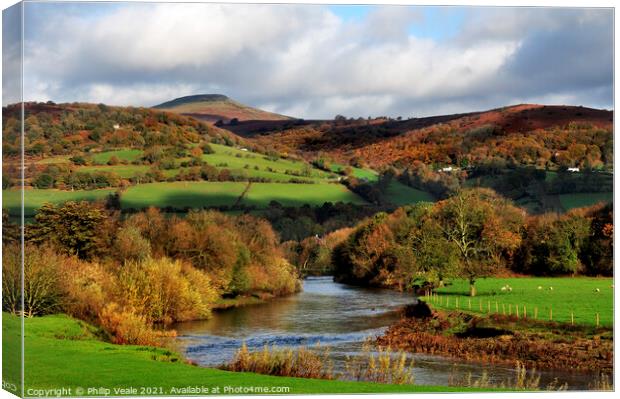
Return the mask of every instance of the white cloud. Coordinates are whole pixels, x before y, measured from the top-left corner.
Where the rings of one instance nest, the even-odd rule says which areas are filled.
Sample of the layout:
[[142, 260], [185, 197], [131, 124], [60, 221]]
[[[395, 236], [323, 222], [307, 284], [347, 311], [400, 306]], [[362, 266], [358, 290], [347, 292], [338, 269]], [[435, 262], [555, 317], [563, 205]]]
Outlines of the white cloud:
[[[29, 2], [33, 14], [40, 10], [44, 17], [37, 19], [42, 25], [28, 37], [26, 65], [26, 99], [103, 102], [121, 105], [152, 105], [168, 99], [190, 94], [219, 92], [253, 105], [264, 105], [269, 110], [306, 118], [327, 118], [339, 113], [351, 116], [434, 114], [439, 110], [464, 111], [504, 105], [516, 99], [581, 99], [580, 103], [611, 103], [610, 91], [612, 76], [605, 75], [608, 67], [611, 71], [612, 37], [611, 13], [605, 10], [495, 9], [470, 9], [458, 35], [448, 40], [412, 37], [408, 28], [423, 19], [419, 8], [377, 7], [362, 20], [343, 20], [323, 6], [185, 4], [136, 4], [111, 7], [90, 15], [84, 11], [68, 15], [65, 9], [39, 8]], [[561, 58], [561, 73], [551, 79], [536, 78], [543, 73], [535, 65], [552, 65], [554, 60], [545, 58], [545, 52]], [[589, 50], [602, 56], [597, 59], [581, 59], [578, 55], [591, 40], [598, 44]], [[584, 38], [569, 44], [560, 41], [576, 27]], [[543, 59], [531, 59], [533, 54]]]

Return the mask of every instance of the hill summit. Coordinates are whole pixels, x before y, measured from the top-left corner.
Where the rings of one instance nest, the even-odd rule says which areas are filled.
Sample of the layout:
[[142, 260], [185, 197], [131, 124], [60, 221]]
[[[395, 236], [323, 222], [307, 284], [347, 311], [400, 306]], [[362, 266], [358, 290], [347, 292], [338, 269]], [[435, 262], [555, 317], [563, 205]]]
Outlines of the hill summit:
[[266, 111], [240, 103], [222, 94], [199, 94], [181, 97], [155, 106], [153, 108], [190, 116], [209, 122], [221, 121], [227, 123], [234, 119], [241, 121], [255, 120], [261, 121], [287, 120], [292, 118], [286, 116]]

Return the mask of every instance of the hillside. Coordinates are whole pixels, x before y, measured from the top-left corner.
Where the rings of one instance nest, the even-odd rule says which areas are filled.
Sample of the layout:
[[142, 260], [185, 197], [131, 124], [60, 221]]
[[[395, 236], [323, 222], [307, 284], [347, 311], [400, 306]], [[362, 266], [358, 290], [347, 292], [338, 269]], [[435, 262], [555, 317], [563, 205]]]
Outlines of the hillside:
[[241, 121], [253, 121], [290, 120], [291, 118], [278, 114], [265, 111], [242, 104], [220, 94], [202, 94], [182, 97], [154, 106], [153, 108], [190, 116], [209, 122], [215, 122], [220, 121], [227, 123], [234, 119]]
[[[405, 167], [415, 162], [457, 165], [482, 163], [498, 156], [522, 166], [532, 165], [540, 167], [583, 166], [587, 163], [611, 166], [613, 115], [611, 111], [572, 106], [552, 106], [524, 104], [480, 112], [400, 120], [388, 119], [353, 119], [338, 121], [306, 121], [295, 124], [274, 123], [272, 131], [264, 124], [240, 123], [236, 126], [224, 127], [264, 146], [273, 146], [280, 151], [295, 152], [311, 157], [320, 152], [329, 154], [333, 159], [344, 162], [359, 160], [374, 168], [389, 166]], [[577, 146], [572, 153], [568, 155], [570, 145]], [[582, 150], [581, 145], [590, 146], [591, 150]], [[257, 125], [255, 130], [248, 128]]]

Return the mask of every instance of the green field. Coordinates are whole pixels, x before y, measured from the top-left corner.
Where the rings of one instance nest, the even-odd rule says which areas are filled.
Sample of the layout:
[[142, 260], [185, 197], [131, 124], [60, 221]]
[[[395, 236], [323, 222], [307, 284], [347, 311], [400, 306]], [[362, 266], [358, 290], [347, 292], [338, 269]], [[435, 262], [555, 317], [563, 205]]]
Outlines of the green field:
[[397, 181], [391, 181], [388, 187], [386, 198], [392, 203], [398, 206], [413, 204], [419, 202], [434, 202], [435, 200], [429, 193], [407, 186]]
[[[473, 391], [469, 388], [404, 385], [392, 385], [361, 382], [335, 381], [268, 376], [250, 373], [237, 373], [188, 365], [175, 354], [166, 350], [148, 347], [115, 345], [100, 341], [95, 336], [95, 328], [83, 322], [72, 319], [64, 315], [56, 315], [25, 319], [25, 389], [71, 388], [70, 396], [105, 396], [101, 393], [76, 393], [76, 388], [109, 388], [150, 387], [156, 391], [134, 393], [134, 395], [182, 395], [170, 389], [193, 386], [221, 387], [220, 395], [224, 394], [224, 387], [288, 387], [288, 394], [317, 393], [425, 392]], [[18, 317], [3, 313], [2, 320], [3, 342], [3, 382], [18, 385], [20, 367], [13, 362], [19, 358], [20, 347], [14, 344], [19, 341], [20, 321]], [[25, 396], [37, 396], [33, 390]], [[111, 392], [110, 395], [118, 396], [124, 394]], [[53, 393], [41, 396], [58, 396]]]
[[601, 192], [597, 193], [584, 193], [564, 194], [558, 195], [562, 206], [567, 211], [571, 209], [576, 208], [590, 206], [596, 204], [600, 202], [605, 202], [605, 203], [613, 201], [613, 192]]
[[[353, 176], [359, 179], [365, 179], [370, 182], [374, 182], [378, 180], [379, 175], [375, 171], [368, 169], [364, 169], [355, 167], [351, 167], [353, 172]], [[331, 165], [331, 169], [335, 172], [339, 172], [347, 166], [345, 165], [334, 163]]]
[[[491, 278], [481, 279], [476, 282], [478, 296], [471, 298], [468, 295], [469, 284], [464, 280], [454, 280], [451, 285], [436, 290], [441, 299], [431, 301], [431, 306], [440, 308], [455, 309], [457, 298], [461, 310], [469, 310], [469, 303], [471, 299], [472, 311], [479, 313], [482, 306], [482, 313], [488, 314], [490, 305], [491, 313], [495, 313], [496, 309], [501, 313], [510, 311], [514, 316], [518, 305], [520, 317], [524, 315], [524, 305], [528, 318], [534, 318], [537, 312], [537, 320], [549, 320], [551, 310], [552, 321], [570, 322], [572, 312], [575, 324], [595, 325], [598, 312], [601, 326], [611, 326], [613, 322], [613, 278], [563, 277], [552, 278], [525, 277], [521, 278]], [[504, 285], [512, 286], [512, 291], [501, 291]]]
[[151, 168], [147, 165], [116, 165], [112, 166], [104, 165], [100, 165], [98, 166], [84, 166], [77, 169], [78, 172], [111, 172], [115, 173], [122, 178], [130, 178], [134, 176], [139, 173], [143, 173], [147, 172]]
[[[121, 202], [123, 208], [144, 208], [149, 206], [162, 207], [171, 206], [177, 208], [191, 207], [196, 208], [218, 206], [233, 206], [249, 184], [245, 182], [167, 182], [165, 183], [150, 183], [129, 187], [122, 196]], [[300, 206], [304, 204], [321, 205], [327, 201], [336, 202], [340, 201], [358, 204], [365, 204], [364, 200], [342, 186], [337, 184], [297, 184], [275, 183], [253, 183], [240, 204], [254, 206], [261, 208], [267, 207], [270, 201], [275, 200], [286, 206]]]
[[[114, 192], [114, 189], [106, 189], [75, 191], [64, 191], [53, 189], [27, 189], [24, 194], [25, 200], [24, 211], [25, 215], [30, 216], [35, 215], [35, 210], [39, 208], [46, 202], [53, 203], [60, 203], [73, 200], [78, 201], [84, 200], [89, 201], [93, 201], [103, 199], [109, 194]], [[21, 190], [11, 189], [9, 190], [3, 190], [2, 194], [3, 198], [3, 208], [8, 209], [11, 216], [19, 216], [21, 204]]]
[[[195, 208], [225, 206], [233, 206], [247, 187], [248, 182], [202, 182], [166, 182], [141, 184], [129, 187], [122, 195], [121, 200], [122, 207], [139, 209], [151, 206], [163, 208], [169, 206], [176, 208], [190, 207]], [[326, 183], [316, 184], [252, 183], [251, 188], [240, 204], [265, 208], [273, 199], [286, 206], [321, 205], [325, 202], [342, 202], [364, 205], [365, 201], [342, 185]], [[25, 211], [26, 215], [34, 215], [35, 211], [46, 202], [57, 203], [73, 200], [101, 200], [116, 189], [85, 190], [79, 191], [63, 191], [52, 189], [31, 189], [26, 191], [26, 202]], [[9, 209], [10, 214], [18, 216], [20, 207], [20, 190], [3, 190], [3, 207]]]
[[159, 207], [171, 206], [177, 208], [191, 207], [195, 208], [199, 208], [207, 206], [232, 206], [248, 184], [244, 182], [164, 182], [162, 183], [154, 183], [142, 184], [130, 187], [124, 192], [121, 198], [121, 203], [123, 208], [145, 208], [150, 206]]
[[132, 149], [122, 149], [118, 150], [106, 151], [92, 154], [92, 158], [95, 163], [105, 164], [109, 161], [112, 156], [116, 156], [120, 160], [125, 160], [130, 162], [138, 159], [142, 156], [143, 152], [142, 150]]
[[271, 183], [254, 183], [247, 194], [244, 199], [243, 204], [252, 205], [259, 207], [266, 207], [270, 201], [274, 200], [285, 206], [300, 206], [305, 204], [314, 205], [321, 205], [326, 202], [340, 202], [357, 204], [362, 205], [367, 203], [363, 199], [352, 192], [342, 185], [325, 183], [321, 184], [293, 184]]
[[[316, 181], [331, 178], [328, 173], [313, 167], [304, 162], [300, 161], [284, 159], [272, 160], [266, 159], [265, 155], [232, 147], [211, 143], [210, 146], [215, 152], [212, 154], [204, 154], [202, 159], [219, 169], [225, 168], [230, 170], [235, 174], [244, 174], [250, 177], [264, 177], [279, 181], [285, 182], [293, 178], [302, 178]], [[284, 173], [288, 170], [297, 172], [301, 172], [305, 166], [310, 168], [310, 176], [304, 177], [291, 175]]]

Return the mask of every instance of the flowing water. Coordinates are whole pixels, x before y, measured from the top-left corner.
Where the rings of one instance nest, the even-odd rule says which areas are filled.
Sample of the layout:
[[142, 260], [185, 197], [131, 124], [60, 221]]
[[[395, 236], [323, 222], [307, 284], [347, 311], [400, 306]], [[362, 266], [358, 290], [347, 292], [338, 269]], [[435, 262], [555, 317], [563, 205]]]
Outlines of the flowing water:
[[[320, 343], [322, 348], [329, 347], [335, 371], [341, 370], [346, 357], [360, 355], [366, 338], [380, 335], [390, 324], [399, 319], [398, 311], [404, 305], [416, 301], [412, 295], [388, 290], [360, 288], [334, 283], [331, 277], [306, 278], [302, 293], [272, 300], [262, 304], [234, 308], [216, 312], [210, 320], [180, 323], [174, 326], [178, 334], [177, 345], [187, 358], [203, 366], [218, 366], [231, 360], [244, 341], [251, 350], [261, 350], [265, 345], [292, 348], [304, 346], [311, 349]], [[514, 368], [506, 366], [472, 363], [433, 355], [413, 354], [415, 383], [421, 385], [448, 385], [451, 380], [463, 380], [470, 372], [473, 379], [478, 378], [485, 372], [494, 382], [514, 380]], [[570, 389], [585, 389], [594, 378], [594, 374], [545, 371], [541, 373], [541, 385], [545, 386], [556, 378], [562, 383], [566, 382]]]

